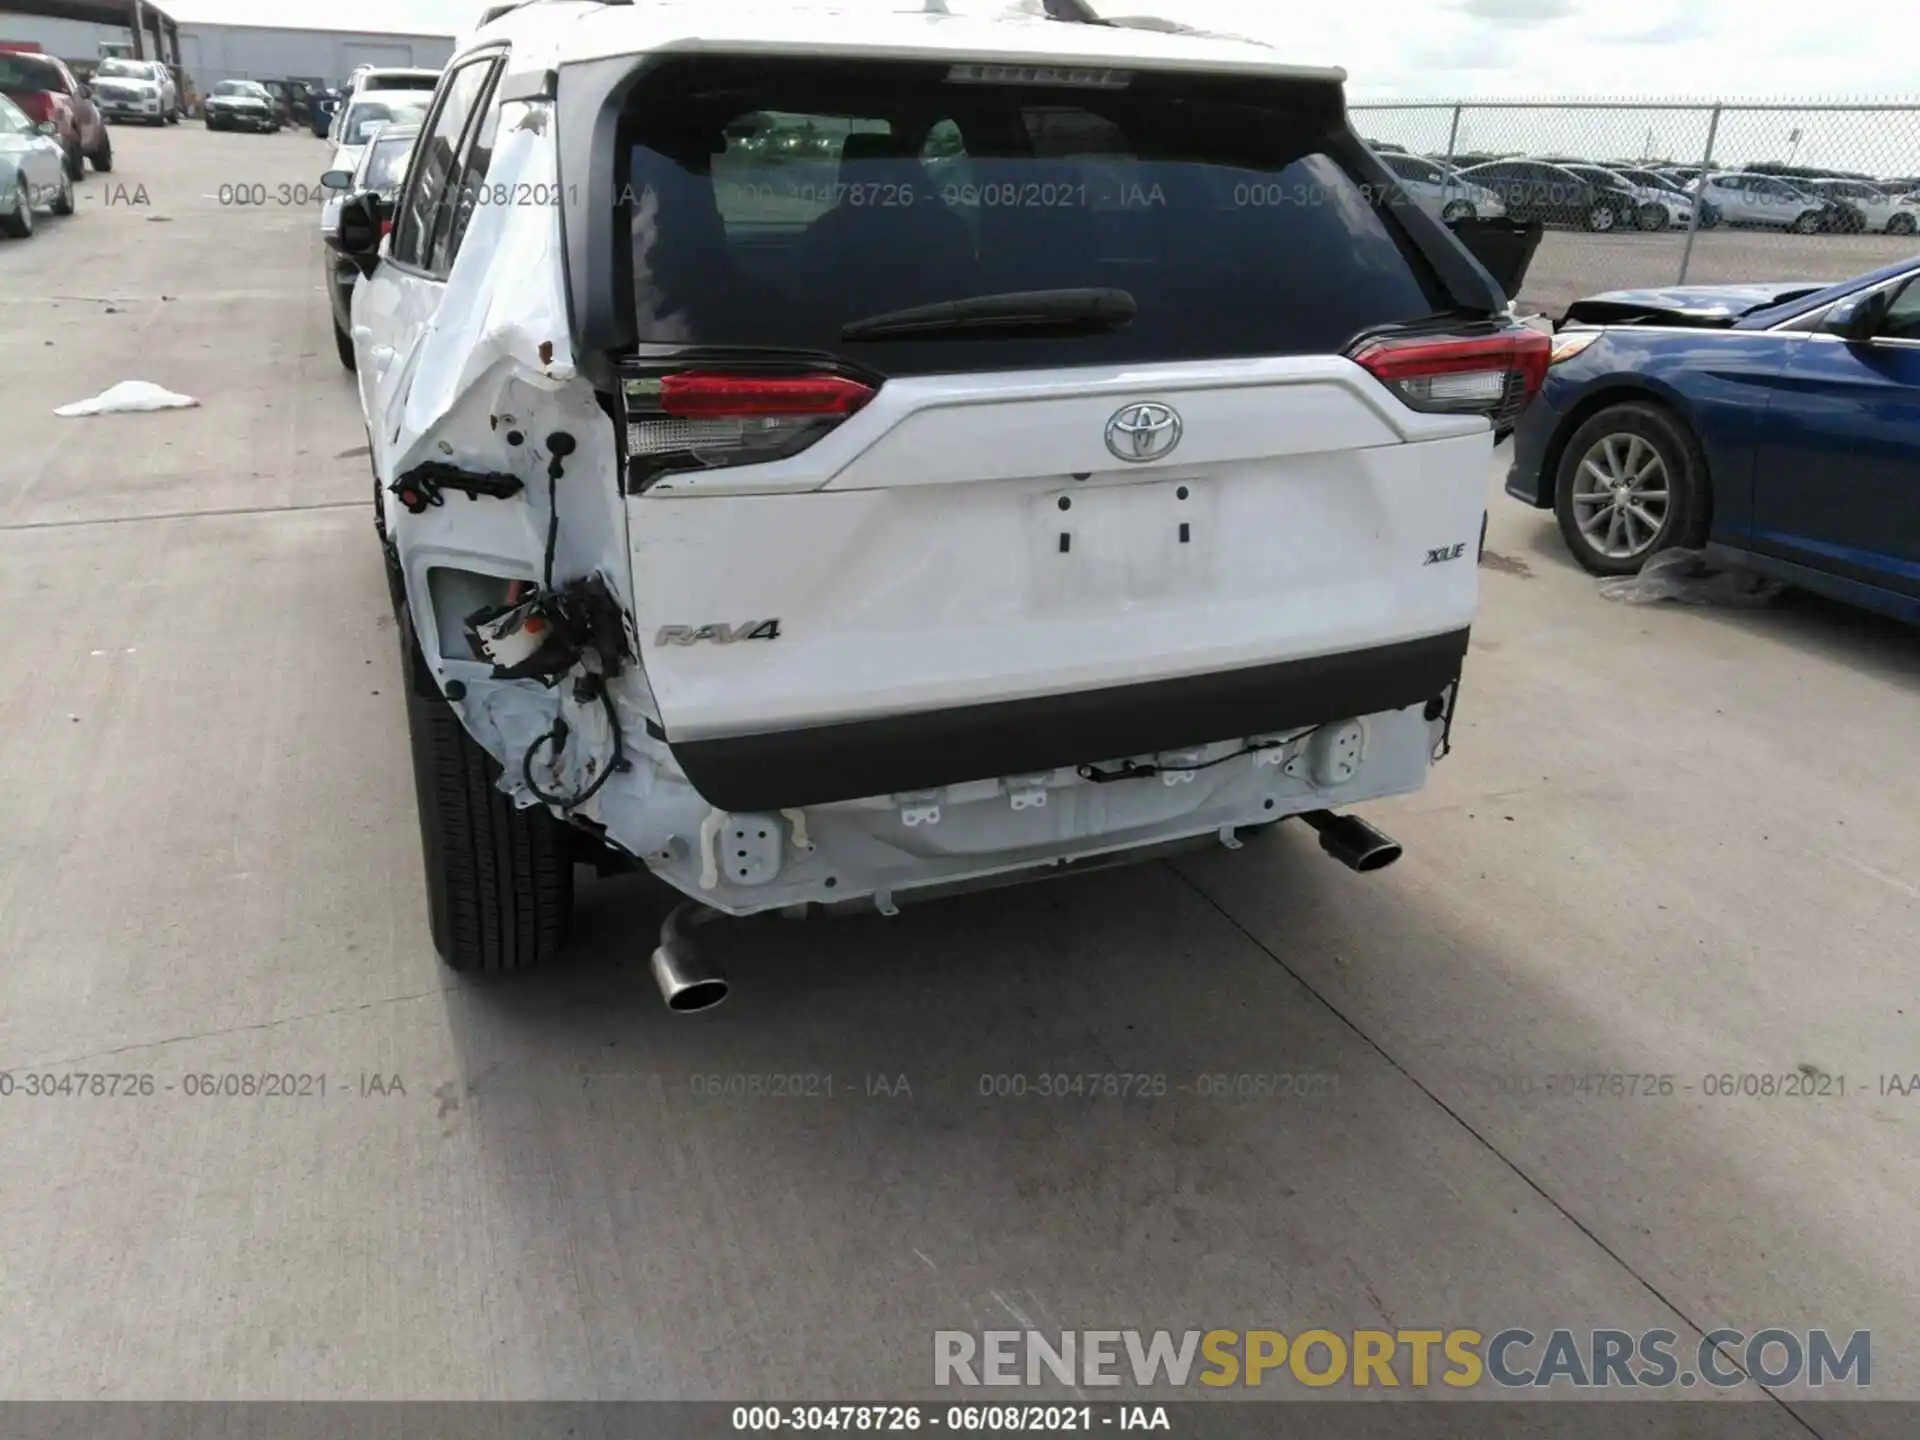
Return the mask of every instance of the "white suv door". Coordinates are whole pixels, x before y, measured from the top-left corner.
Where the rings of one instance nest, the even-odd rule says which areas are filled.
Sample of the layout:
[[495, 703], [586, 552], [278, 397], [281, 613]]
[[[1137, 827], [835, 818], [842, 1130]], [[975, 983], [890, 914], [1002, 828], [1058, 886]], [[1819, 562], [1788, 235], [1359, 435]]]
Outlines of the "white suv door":
[[350, 312], [362, 408], [370, 430], [375, 473], [390, 475], [389, 461], [409, 443], [404, 416], [421, 343], [435, 316], [490, 156], [499, 111], [490, 98], [504, 52], [486, 52], [449, 71], [436, 91], [405, 182], [395, 203], [393, 226], [377, 268], [356, 284]]

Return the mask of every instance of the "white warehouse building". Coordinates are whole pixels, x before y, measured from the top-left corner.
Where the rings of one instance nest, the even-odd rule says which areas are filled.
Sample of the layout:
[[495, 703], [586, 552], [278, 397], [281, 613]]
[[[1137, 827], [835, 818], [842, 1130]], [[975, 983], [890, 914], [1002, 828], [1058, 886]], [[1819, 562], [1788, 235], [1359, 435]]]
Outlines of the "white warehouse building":
[[179, 22], [179, 62], [201, 94], [222, 79], [299, 79], [339, 85], [359, 66], [442, 68], [451, 57], [454, 43], [450, 35], [336, 31], [265, 25], [191, 23]]
[[76, 63], [91, 63], [109, 55], [134, 55], [178, 65], [202, 95], [220, 79], [298, 79], [336, 86], [361, 65], [442, 68], [452, 55], [452, 35], [324, 29], [289, 25], [212, 23], [177, 20], [152, 0], [0, 0], [0, 43], [40, 49]]

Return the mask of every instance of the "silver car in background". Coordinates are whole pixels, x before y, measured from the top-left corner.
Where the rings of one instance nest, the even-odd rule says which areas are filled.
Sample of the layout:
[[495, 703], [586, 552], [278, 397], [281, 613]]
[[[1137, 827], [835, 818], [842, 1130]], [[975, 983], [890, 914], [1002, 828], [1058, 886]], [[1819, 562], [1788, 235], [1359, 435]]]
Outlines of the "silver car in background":
[[1728, 224], [1782, 228], [1803, 234], [1818, 233], [1836, 209], [1826, 197], [1815, 195], [1799, 185], [1772, 175], [1741, 172], [1714, 172], [1687, 187], [1696, 198], [1712, 206]]

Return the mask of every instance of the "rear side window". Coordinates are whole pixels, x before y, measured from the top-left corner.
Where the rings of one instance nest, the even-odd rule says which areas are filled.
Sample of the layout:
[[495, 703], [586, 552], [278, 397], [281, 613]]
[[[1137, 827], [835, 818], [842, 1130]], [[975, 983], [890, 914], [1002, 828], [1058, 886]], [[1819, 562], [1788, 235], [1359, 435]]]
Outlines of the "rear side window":
[[489, 169], [499, 122], [499, 101], [493, 97], [494, 86], [490, 83], [476, 123], [469, 132], [461, 157], [460, 182], [443, 203], [444, 214], [435, 240], [432, 267], [439, 274], [449, 273], [476, 205], [482, 202], [484, 182]]
[[[1424, 261], [1383, 204], [1388, 187], [1358, 179], [1359, 143], [1346, 128], [1335, 87], [1102, 72], [1080, 87], [997, 82], [981, 67], [709, 59], [665, 64], [642, 85], [625, 124], [633, 308], [641, 343], [764, 346], [834, 352], [894, 374], [1340, 351], [1361, 331], [1424, 317], [1445, 305]], [[842, 326], [894, 310], [1008, 292], [1109, 287], [1131, 293], [1139, 311], [1127, 327], [1081, 336], [955, 334], [907, 340], [845, 341]]]
[[390, 253], [396, 261], [432, 272], [433, 268], [434, 240], [448, 192], [461, 180], [463, 138], [493, 74], [497, 57], [489, 55], [465, 64], [450, 74], [436, 98], [432, 115], [416, 143], [417, 153], [400, 203]]
[[58, 73], [50, 66], [42, 62], [27, 60], [0, 51], [0, 87], [31, 91], [38, 90], [62, 92], [65, 88]]

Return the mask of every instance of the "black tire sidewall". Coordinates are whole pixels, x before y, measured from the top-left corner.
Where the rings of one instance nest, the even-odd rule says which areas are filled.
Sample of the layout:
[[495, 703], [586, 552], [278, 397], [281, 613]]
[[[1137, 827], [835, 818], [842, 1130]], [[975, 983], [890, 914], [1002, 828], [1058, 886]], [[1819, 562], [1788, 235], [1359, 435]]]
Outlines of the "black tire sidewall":
[[462, 972], [518, 970], [550, 959], [564, 943], [571, 926], [574, 881], [566, 828], [541, 805], [519, 810], [498, 788], [499, 766], [469, 734], [425, 663], [406, 604], [396, 608], [430, 932], [436, 949], [450, 969]]
[[[1591, 574], [1615, 576], [1637, 573], [1650, 556], [1677, 545], [1695, 547], [1704, 542], [1707, 491], [1704, 461], [1694, 440], [1681, 422], [1663, 407], [1643, 401], [1611, 405], [1587, 419], [1572, 433], [1562, 450], [1554, 482], [1554, 510], [1562, 535], [1576, 561]], [[1667, 518], [1652, 545], [1633, 558], [1622, 559], [1601, 555], [1581, 534], [1573, 512], [1572, 499], [1581, 461], [1598, 441], [1608, 434], [1632, 434], [1653, 445], [1668, 472], [1669, 499]]]

